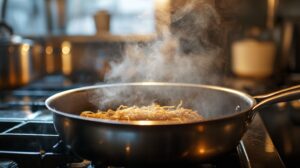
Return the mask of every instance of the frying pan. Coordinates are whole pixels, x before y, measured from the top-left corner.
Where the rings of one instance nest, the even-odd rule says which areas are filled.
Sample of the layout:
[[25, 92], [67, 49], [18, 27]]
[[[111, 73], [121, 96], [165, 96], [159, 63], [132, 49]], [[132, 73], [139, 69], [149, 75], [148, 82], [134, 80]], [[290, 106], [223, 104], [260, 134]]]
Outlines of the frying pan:
[[[157, 165], [172, 164], [179, 165], [195, 164], [213, 159], [226, 153], [233, 150], [237, 145], [246, 131], [257, 111], [264, 106], [282, 101], [287, 101], [300, 98], [300, 85], [268, 94], [253, 97], [245, 93], [235, 90], [227, 88], [215, 86], [193, 84], [175, 83], [165, 83], [147, 82], [145, 83], [126, 83], [101, 85], [86, 87], [70, 90], [55, 94], [46, 100], [46, 105], [53, 113], [53, 118], [55, 127], [59, 135], [67, 146], [74, 153], [80, 157], [91, 161], [96, 164], [117, 166], [136, 165]], [[176, 105], [181, 99], [183, 102], [183, 106], [187, 108], [191, 108], [198, 111], [205, 119], [181, 123], [150, 121], [118, 121], [87, 118], [79, 116], [82, 111], [102, 109], [115, 108], [122, 104], [127, 105], [148, 105], [154, 102], [158, 102], [162, 105]]]

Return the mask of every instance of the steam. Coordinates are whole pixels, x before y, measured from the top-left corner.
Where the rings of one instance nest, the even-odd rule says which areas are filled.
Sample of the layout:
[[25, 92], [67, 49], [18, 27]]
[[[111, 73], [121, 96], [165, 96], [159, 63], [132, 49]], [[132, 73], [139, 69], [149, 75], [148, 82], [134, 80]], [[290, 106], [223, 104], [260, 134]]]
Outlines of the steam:
[[[125, 47], [125, 53], [120, 61], [110, 63], [111, 71], [105, 75], [105, 81], [109, 83], [120, 83], [149, 81], [162, 82], [170, 82], [212, 84], [217, 84], [221, 81], [223, 60], [222, 54], [223, 40], [223, 36], [220, 18], [214, 7], [204, 1], [195, 0], [182, 7], [173, 14], [171, 18], [171, 25], [162, 25], [163, 28], [158, 39], [150, 43], [144, 44], [127, 44]], [[108, 88], [97, 91], [93, 98], [93, 102], [99, 104], [99, 108], [113, 107], [121, 104], [132, 105], [148, 105], [156, 101], [163, 102], [167, 104], [175, 105], [179, 103], [180, 99], [184, 100], [184, 105], [199, 110], [202, 104], [195, 104], [193, 100], [198, 99], [197, 101], [206, 98], [203, 102], [209, 99], [203, 95], [198, 95], [191, 90], [179, 89], [175, 91], [170, 88], [158, 89], [154, 87], [141, 88], [129, 87]], [[216, 99], [211, 97], [211, 101]], [[208, 116], [208, 113], [203, 116]]]
[[114, 83], [117, 82], [134, 82], [149, 81], [172, 82], [197, 83], [206, 83], [215, 84], [219, 82], [219, 72], [222, 65], [222, 59], [220, 58], [221, 50], [221, 41], [220, 19], [216, 11], [211, 5], [201, 1], [192, 1], [176, 12], [171, 19], [171, 29], [167, 29], [167, 24], [158, 40], [146, 45], [137, 45], [127, 44], [125, 47], [125, 54], [120, 62], [110, 62], [111, 71], [105, 75], [105, 81]]

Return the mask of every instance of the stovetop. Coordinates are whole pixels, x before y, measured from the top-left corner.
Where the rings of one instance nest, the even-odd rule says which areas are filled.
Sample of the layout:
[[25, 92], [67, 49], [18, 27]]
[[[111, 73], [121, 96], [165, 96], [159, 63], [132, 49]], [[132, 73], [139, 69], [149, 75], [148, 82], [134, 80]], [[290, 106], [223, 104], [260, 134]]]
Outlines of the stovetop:
[[[44, 102], [46, 98], [58, 92], [69, 89], [91, 84], [89, 83], [74, 83], [67, 79], [61, 76], [48, 76], [48, 77], [24, 87], [18, 89], [0, 92], [0, 167], [13, 167], [17, 165], [20, 167], [43, 167], [47, 168], [58, 167], [97, 167], [88, 161], [78, 158], [65, 148], [63, 143], [56, 132], [53, 124], [51, 112], [46, 109]], [[249, 129], [237, 147], [231, 152], [221, 157], [207, 163], [202, 163], [196, 166], [208, 168], [213, 167], [242, 167], [246, 168], [251, 167], [283, 167], [285, 166], [280, 157], [261, 119], [259, 113], [255, 118]]]

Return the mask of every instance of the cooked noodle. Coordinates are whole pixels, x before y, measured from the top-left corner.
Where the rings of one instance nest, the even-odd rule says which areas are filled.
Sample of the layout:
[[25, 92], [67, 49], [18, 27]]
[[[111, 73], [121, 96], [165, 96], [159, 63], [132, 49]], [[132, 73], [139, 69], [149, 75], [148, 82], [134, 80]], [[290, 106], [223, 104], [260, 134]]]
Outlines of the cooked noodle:
[[154, 104], [154, 103], [148, 106], [144, 106], [140, 107], [136, 106], [130, 106], [130, 107], [122, 105], [120, 106], [115, 110], [102, 111], [98, 110], [97, 112], [87, 111], [83, 111], [80, 115], [84, 117], [93, 118], [94, 118], [123, 121], [136, 121], [140, 120], [159, 121], [173, 121], [182, 122], [203, 119], [203, 117], [197, 113], [197, 112], [190, 109], [183, 108], [182, 106], [182, 102], [180, 102], [179, 105], [175, 106], [161, 106], [158, 104]]

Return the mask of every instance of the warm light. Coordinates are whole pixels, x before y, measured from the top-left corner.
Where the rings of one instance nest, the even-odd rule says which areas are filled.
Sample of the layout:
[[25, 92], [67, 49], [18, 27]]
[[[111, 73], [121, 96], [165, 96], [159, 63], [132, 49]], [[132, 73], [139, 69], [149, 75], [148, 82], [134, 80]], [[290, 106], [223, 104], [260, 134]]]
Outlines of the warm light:
[[46, 71], [47, 73], [51, 73], [54, 72], [55, 69], [54, 62], [53, 47], [51, 46], [47, 46], [45, 50], [46, 54], [46, 59], [45, 57], [46, 61]]
[[130, 146], [129, 145], [125, 147], [125, 149], [126, 153], [130, 153]]
[[300, 109], [300, 100], [295, 100], [291, 102], [292, 107], [296, 109]]
[[25, 53], [29, 51], [30, 46], [27, 44], [23, 44], [21, 47], [21, 52], [25, 52]]
[[169, 32], [169, 26], [171, 23], [170, 9], [171, 5], [170, 4], [170, 0], [155, 0], [155, 7], [156, 27], [158, 33], [162, 33]]
[[135, 121], [133, 122], [139, 125], [153, 125], [153, 121], [144, 121], [140, 120], [142, 121]]
[[51, 46], [47, 46], [45, 50], [46, 52], [46, 54], [53, 54], [53, 47]]
[[267, 23], [266, 23], [268, 28], [272, 29], [274, 26], [274, 22], [275, 14], [276, 10], [277, 0], [268, 0], [268, 9], [267, 14], [268, 16]]
[[198, 150], [199, 154], [205, 154], [205, 148], [201, 148]]
[[[9, 62], [9, 67], [8, 65], [10, 74], [9, 77], [9, 84], [13, 86], [15, 86], [17, 83], [17, 79], [16, 66], [13, 61], [13, 58], [11, 57], [7, 58], [10, 59]], [[10, 47], [9, 50], [11, 49]]]
[[265, 152], [269, 153], [273, 153], [275, 151], [273, 143], [271, 139], [269, 138], [271, 137], [266, 137], [265, 140]]
[[69, 54], [71, 50], [71, 43], [67, 41], [64, 41], [62, 44], [62, 53], [65, 54]]
[[21, 69], [21, 83], [24, 84], [28, 83], [30, 79], [30, 68], [29, 70], [30, 65], [28, 64], [30, 64], [29, 59], [29, 50], [30, 46], [28, 44], [24, 44], [20, 46], [20, 55], [21, 59], [20, 61], [21, 67], [20, 65]]
[[281, 102], [276, 104], [279, 109], [282, 109], [286, 107], [287, 103], [285, 102]]
[[71, 73], [72, 69], [71, 58], [71, 54], [63, 54], [62, 57], [62, 68], [63, 74], [68, 75]]
[[164, 9], [169, 7], [170, 5], [170, 0], [156, 0], [155, 2], [157, 7], [161, 9]]
[[62, 53], [65, 54], [69, 54], [70, 52], [70, 48], [68, 47], [63, 47], [62, 49]]
[[71, 53], [70, 55], [71, 51], [71, 43], [67, 41], [64, 41], [62, 44], [62, 51], [61, 49], [62, 53], [62, 70], [65, 75], [69, 75], [71, 73], [72, 69], [72, 64]]

